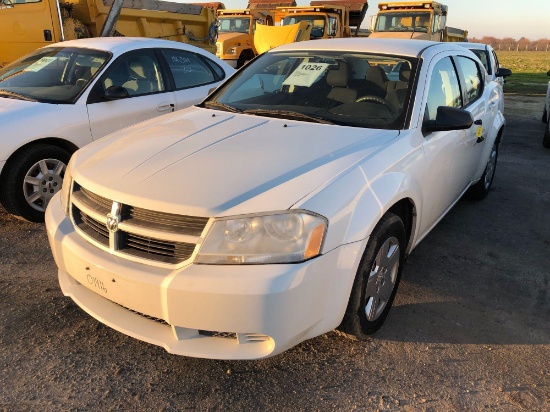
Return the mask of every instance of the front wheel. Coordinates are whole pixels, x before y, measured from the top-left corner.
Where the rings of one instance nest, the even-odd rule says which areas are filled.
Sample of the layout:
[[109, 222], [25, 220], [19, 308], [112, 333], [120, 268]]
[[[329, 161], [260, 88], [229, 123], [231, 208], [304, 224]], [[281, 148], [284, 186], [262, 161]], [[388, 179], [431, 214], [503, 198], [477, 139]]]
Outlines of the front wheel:
[[490, 155], [488, 160], [483, 174], [478, 182], [470, 187], [466, 195], [471, 199], [476, 200], [481, 200], [485, 198], [489, 192], [493, 182], [494, 176], [496, 170], [498, 154], [498, 147], [496, 141], [492, 147]]
[[364, 341], [381, 327], [387, 316], [393, 302], [400, 280], [405, 253], [406, 243], [406, 235], [402, 220], [397, 216], [391, 213], [387, 213], [376, 226], [369, 240], [356, 276], [354, 282], [346, 312], [338, 330], [351, 339]]
[[69, 152], [59, 147], [43, 144], [36, 144], [25, 148], [11, 158], [5, 166], [6, 170], [3, 174], [0, 189], [0, 200], [7, 212], [33, 222], [40, 222], [44, 220], [44, 212], [50, 200], [61, 188], [65, 170], [71, 156]]

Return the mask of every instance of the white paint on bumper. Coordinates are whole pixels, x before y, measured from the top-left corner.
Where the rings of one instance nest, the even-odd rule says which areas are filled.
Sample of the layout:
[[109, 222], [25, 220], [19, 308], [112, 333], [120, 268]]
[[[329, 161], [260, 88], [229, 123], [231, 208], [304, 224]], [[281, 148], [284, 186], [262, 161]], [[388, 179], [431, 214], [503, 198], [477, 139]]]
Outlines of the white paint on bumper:
[[[256, 359], [275, 355], [305, 340], [334, 329], [339, 323], [344, 313], [355, 274], [365, 243], [360, 242], [340, 247], [325, 255], [300, 264], [219, 266], [211, 265], [190, 265], [176, 270], [160, 268], [126, 260], [95, 247], [74, 231], [73, 225], [61, 209], [58, 195], [52, 201], [46, 213], [47, 233], [59, 271], [59, 281], [64, 294], [71, 297], [80, 307], [100, 321], [121, 332], [150, 343], [164, 347], [168, 352], [188, 356], [221, 359]], [[232, 339], [202, 335], [198, 331], [227, 332], [238, 338]]]

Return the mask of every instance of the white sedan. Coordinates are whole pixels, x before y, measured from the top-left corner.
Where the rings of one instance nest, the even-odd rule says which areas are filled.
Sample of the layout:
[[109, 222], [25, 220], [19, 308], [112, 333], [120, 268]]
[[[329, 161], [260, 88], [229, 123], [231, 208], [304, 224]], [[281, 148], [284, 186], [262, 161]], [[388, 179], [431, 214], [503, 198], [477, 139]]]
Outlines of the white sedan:
[[43, 221], [44, 211], [51, 197], [60, 189], [65, 168], [72, 153], [77, 149], [112, 132], [141, 121], [187, 107], [200, 101], [235, 70], [211, 54], [193, 46], [173, 41], [119, 37], [115, 38], [98, 38], [69, 41], [42, 48], [5, 67], [0, 70], [0, 201], [8, 212], [32, 221]]
[[[465, 193], [475, 199], [483, 199], [491, 189], [505, 122], [499, 107], [503, 89], [488, 79], [477, 57], [461, 46], [420, 41], [351, 38], [300, 42], [270, 50], [242, 69], [200, 105], [120, 131], [77, 152], [68, 167], [62, 192], [53, 199], [46, 212], [46, 227], [63, 293], [94, 317], [121, 332], [181, 355], [211, 358], [248, 359], [272, 356], [306, 340], [336, 328], [353, 339], [364, 340], [381, 327], [393, 303], [406, 257]], [[391, 81], [382, 73], [399, 64], [403, 80]]]

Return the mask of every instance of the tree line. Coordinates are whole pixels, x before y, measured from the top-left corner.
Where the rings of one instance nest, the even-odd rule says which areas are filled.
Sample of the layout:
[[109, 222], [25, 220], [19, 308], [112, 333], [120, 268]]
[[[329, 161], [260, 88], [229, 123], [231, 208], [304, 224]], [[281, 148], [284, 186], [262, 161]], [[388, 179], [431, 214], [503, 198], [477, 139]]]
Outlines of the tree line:
[[484, 36], [481, 38], [476, 38], [474, 37], [469, 39], [470, 42], [489, 44], [496, 50], [530, 51], [542, 51], [546, 52], [550, 51], [550, 40], [545, 38], [533, 41], [524, 37], [523, 37], [518, 40], [508, 37], [504, 38], [498, 38], [490, 36]]

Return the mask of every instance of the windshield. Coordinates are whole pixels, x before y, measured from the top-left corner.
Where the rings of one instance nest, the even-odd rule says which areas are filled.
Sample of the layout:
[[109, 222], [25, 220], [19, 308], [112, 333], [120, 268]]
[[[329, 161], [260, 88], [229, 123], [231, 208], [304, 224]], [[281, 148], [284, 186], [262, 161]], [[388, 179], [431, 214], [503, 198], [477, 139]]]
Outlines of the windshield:
[[312, 27], [310, 39], [322, 38], [324, 34], [325, 30], [325, 26], [326, 22], [324, 16], [316, 15], [297, 15], [293, 16], [287, 16], [282, 20], [282, 25], [288, 25], [300, 23], [302, 21], [307, 21]]
[[390, 12], [386, 13], [380, 14], [377, 19], [375, 31], [378, 32], [392, 31], [415, 32], [430, 32], [430, 13], [424, 12]]
[[[310, 51], [312, 52], [276, 52], [266, 53], [244, 68], [228, 83], [208, 100], [204, 102], [204, 106], [215, 109], [256, 115], [322, 123], [330, 123], [355, 127], [397, 129], [403, 128], [406, 109], [408, 105], [414, 69], [417, 63], [415, 59], [404, 58], [393, 56], [356, 53]], [[397, 66], [398, 74], [395, 80], [388, 80], [388, 73], [392, 73]]]
[[87, 86], [110, 56], [109, 52], [76, 48], [46, 48], [37, 51], [5, 67], [0, 70], [0, 97], [20, 98], [26, 100], [54, 103], [73, 103], [81, 92]]
[[218, 29], [220, 33], [229, 33], [233, 32], [244, 33], [249, 33], [250, 27], [250, 18], [248, 17], [241, 18], [233, 17], [218, 18], [219, 25], [219, 29]]

